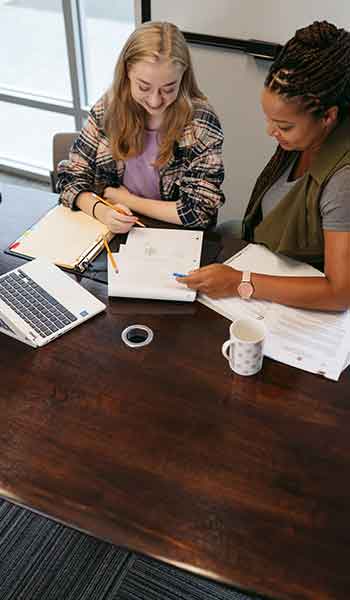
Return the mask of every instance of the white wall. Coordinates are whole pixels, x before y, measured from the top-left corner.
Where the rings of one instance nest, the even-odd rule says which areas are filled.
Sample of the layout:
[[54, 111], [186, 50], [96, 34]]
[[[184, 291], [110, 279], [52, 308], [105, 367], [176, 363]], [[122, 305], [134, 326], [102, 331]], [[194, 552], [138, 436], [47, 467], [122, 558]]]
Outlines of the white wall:
[[202, 47], [193, 45], [190, 50], [200, 86], [215, 108], [223, 125], [225, 135], [224, 154], [225, 169], [226, 173], [224, 188], [226, 196], [226, 203], [219, 215], [219, 222], [230, 219], [240, 219], [248, 201], [250, 193], [257, 176], [273, 152], [274, 145], [265, 132], [265, 123], [259, 100], [265, 76], [269, 62], [255, 59], [242, 53]]
[[315, 20], [328, 20], [348, 29], [350, 25], [350, 10], [348, 0], [151, 0], [151, 12], [153, 20], [167, 20], [175, 23], [182, 30], [191, 32], [246, 39], [253, 38], [272, 42], [283, 43], [294, 34], [296, 29], [307, 25]]

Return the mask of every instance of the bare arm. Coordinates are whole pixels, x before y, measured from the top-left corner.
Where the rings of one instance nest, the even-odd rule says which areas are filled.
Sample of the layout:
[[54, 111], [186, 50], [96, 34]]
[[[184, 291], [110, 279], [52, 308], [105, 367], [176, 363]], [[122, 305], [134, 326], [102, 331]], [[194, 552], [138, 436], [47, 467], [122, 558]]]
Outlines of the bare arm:
[[[282, 304], [303, 308], [326, 310], [344, 310], [350, 306], [350, 233], [346, 232], [324, 231], [325, 247], [325, 277], [280, 277], [252, 273], [252, 282], [255, 289], [254, 298], [267, 300]], [[224, 297], [237, 295], [237, 289], [242, 273], [224, 265], [210, 265], [192, 273], [188, 276], [177, 280], [212, 297]]]
[[148, 199], [137, 196], [129, 192], [126, 187], [122, 186], [118, 188], [108, 187], [104, 189], [104, 197], [110, 201], [115, 202], [119, 202], [123, 204], [138, 213], [163, 221], [175, 224], [182, 224], [177, 212], [176, 202]]
[[127, 233], [135, 223], [138, 217], [133, 216], [127, 207], [122, 205], [116, 204], [116, 206], [120, 206], [124, 211], [131, 214], [125, 215], [117, 212], [101, 203], [96, 204], [94, 212], [94, 215], [92, 214], [94, 206], [98, 199], [96, 197], [92, 192], [81, 192], [76, 199], [76, 206], [81, 210], [90, 216], [93, 216], [106, 225], [111, 232], [118, 233]]

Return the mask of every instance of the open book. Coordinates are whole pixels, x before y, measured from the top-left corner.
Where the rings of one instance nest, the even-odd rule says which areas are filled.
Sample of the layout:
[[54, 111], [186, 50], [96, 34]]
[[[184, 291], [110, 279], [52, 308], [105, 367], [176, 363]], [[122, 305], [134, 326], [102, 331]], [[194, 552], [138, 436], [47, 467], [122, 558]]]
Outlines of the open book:
[[11, 253], [26, 258], [45, 258], [59, 266], [69, 269], [84, 270], [103, 248], [103, 236], [109, 240], [114, 236], [105, 225], [81, 211], [73, 211], [69, 208], [62, 205], [57, 205], [27, 231], [11, 244], [7, 250]]
[[117, 273], [108, 260], [108, 292], [109, 296], [185, 301], [190, 302], [195, 300], [196, 292], [187, 288], [176, 281], [174, 273], [180, 273], [184, 274], [191, 270], [199, 267], [201, 255], [203, 236], [203, 231], [192, 231], [176, 229], [133, 229], [129, 232], [126, 244], [120, 246], [119, 252], [113, 254], [118, 268]]
[[[307, 371], [320, 374], [337, 381], [343, 369], [350, 364], [350, 310], [341, 313], [299, 309], [264, 301], [255, 300], [245, 301], [238, 297], [218, 299], [214, 300], [201, 294], [197, 300], [231, 320], [246, 316], [264, 319], [268, 334], [264, 349], [265, 355], [276, 360]], [[273, 253], [265, 247], [257, 244], [250, 244], [224, 263], [240, 271], [251, 270], [256, 273], [262, 273], [272, 275], [310, 277], [321, 277], [325, 275], [311, 266]]]

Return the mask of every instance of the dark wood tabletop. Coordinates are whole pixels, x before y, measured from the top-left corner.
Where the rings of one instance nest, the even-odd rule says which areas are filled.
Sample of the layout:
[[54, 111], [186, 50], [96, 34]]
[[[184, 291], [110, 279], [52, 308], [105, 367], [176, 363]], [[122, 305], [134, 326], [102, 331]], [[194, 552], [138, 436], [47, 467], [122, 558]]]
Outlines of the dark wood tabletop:
[[[82, 285], [107, 304], [107, 311], [38, 350], [0, 334], [0, 496], [119, 545], [142, 552], [249, 591], [280, 600], [346, 600], [350, 594], [350, 482], [350, 369], [346, 370], [336, 383], [265, 358], [261, 373], [247, 378], [233, 374], [221, 353], [221, 345], [228, 336], [229, 321], [200, 304], [108, 299], [106, 285], [82, 278]], [[45, 205], [44, 193], [6, 187], [0, 207], [0, 239], [2, 249], [20, 233], [22, 223]], [[134, 322], [152, 327], [155, 339], [149, 346], [134, 350], [122, 344], [121, 331]], [[21, 263], [20, 259], [0, 253], [0, 274]], [[56, 197], [45, 195], [48, 206]]]

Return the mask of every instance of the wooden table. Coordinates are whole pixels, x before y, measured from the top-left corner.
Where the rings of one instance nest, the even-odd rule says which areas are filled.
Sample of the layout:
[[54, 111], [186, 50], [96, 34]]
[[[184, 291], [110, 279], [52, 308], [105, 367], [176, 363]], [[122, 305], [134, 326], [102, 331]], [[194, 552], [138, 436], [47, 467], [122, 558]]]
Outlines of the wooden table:
[[[228, 321], [198, 303], [189, 304], [108, 299], [106, 286], [85, 279], [84, 286], [109, 305], [107, 311], [38, 351], [5, 336], [0, 336], [1, 389], [0, 394], [0, 496], [105, 539], [203, 574], [276, 599], [340, 600], [350, 598], [350, 520], [350, 369], [335, 383], [265, 358], [262, 373], [248, 378], [233, 375], [221, 354], [221, 345], [228, 335]], [[128, 349], [121, 341], [121, 330], [134, 322], [149, 325], [156, 335], [151, 345], [139, 350]], [[5, 223], [5, 215], [14, 214], [22, 190], [7, 187], [0, 208], [0, 223]], [[20, 260], [0, 253], [0, 272], [6, 272]], [[28, 207], [44, 201], [43, 192], [27, 193]], [[12, 239], [7, 217], [7, 231], [1, 231], [1, 247]]]

